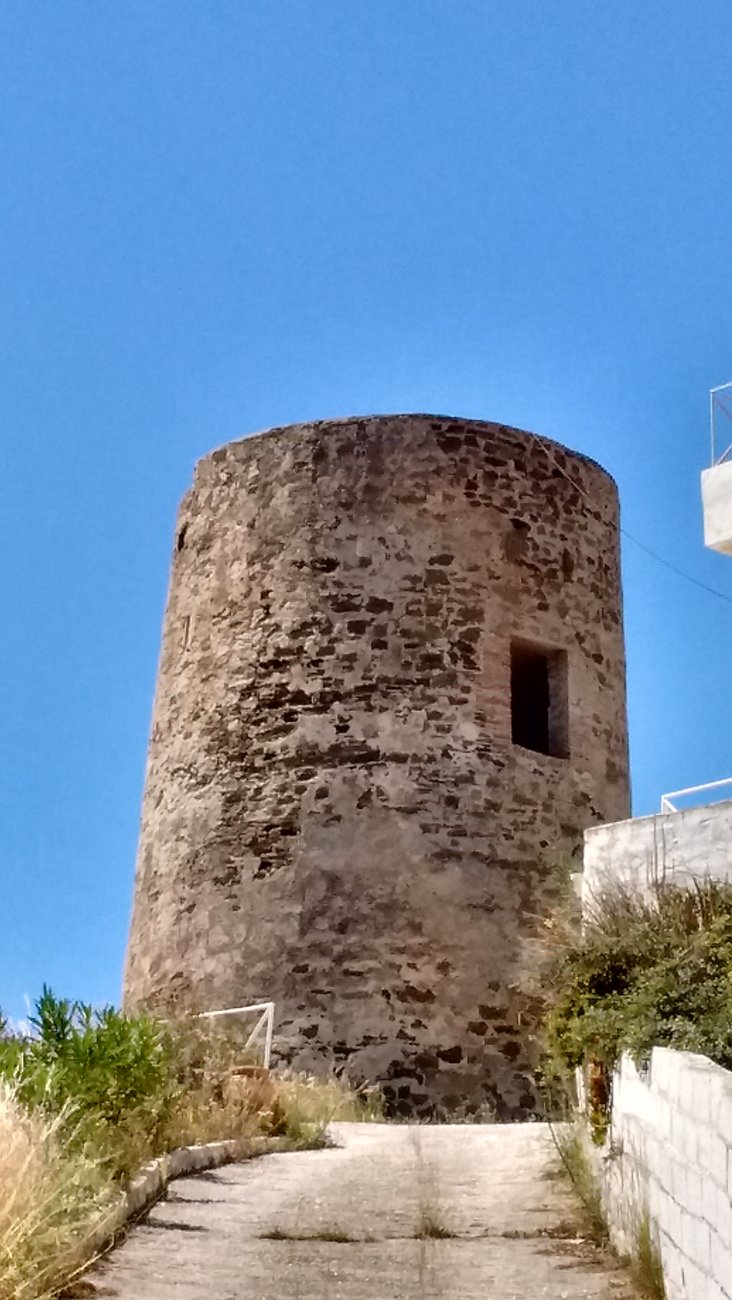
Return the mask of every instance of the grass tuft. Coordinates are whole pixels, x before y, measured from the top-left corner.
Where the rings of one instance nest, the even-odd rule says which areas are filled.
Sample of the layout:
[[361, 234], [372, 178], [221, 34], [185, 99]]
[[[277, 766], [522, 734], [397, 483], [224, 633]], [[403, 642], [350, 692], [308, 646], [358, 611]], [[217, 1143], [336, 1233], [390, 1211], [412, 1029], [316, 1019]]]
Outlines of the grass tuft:
[[605, 1245], [608, 1240], [608, 1231], [602, 1205], [602, 1199], [598, 1181], [592, 1169], [585, 1147], [584, 1136], [579, 1123], [565, 1124], [560, 1127], [552, 1127], [552, 1136], [565, 1173], [569, 1178], [583, 1209], [584, 1229], [588, 1237], [597, 1245]]
[[416, 1239], [424, 1240], [431, 1239], [451, 1239], [457, 1236], [442, 1220], [440, 1216], [428, 1207], [422, 1206], [419, 1211], [419, 1215], [414, 1235]]
[[362, 1236], [355, 1236], [339, 1229], [325, 1227], [309, 1231], [302, 1231], [290, 1230], [279, 1227], [274, 1227], [260, 1234], [261, 1239], [276, 1241], [307, 1242], [330, 1242], [343, 1244], [352, 1243], [359, 1243], [372, 1240], [371, 1238]]
[[631, 1267], [635, 1282], [642, 1294], [650, 1300], [665, 1300], [666, 1293], [661, 1256], [653, 1231], [649, 1215], [646, 1213], [641, 1219], [638, 1227]]
[[[599, 1182], [588, 1157], [581, 1122], [566, 1126], [551, 1130], [565, 1173], [570, 1179], [584, 1210], [584, 1231], [597, 1247], [609, 1247], [609, 1233], [603, 1209]], [[665, 1300], [666, 1295], [662, 1262], [649, 1214], [645, 1212], [639, 1218], [635, 1229], [632, 1249], [628, 1257], [624, 1257], [639, 1293], [649, 1300]]]

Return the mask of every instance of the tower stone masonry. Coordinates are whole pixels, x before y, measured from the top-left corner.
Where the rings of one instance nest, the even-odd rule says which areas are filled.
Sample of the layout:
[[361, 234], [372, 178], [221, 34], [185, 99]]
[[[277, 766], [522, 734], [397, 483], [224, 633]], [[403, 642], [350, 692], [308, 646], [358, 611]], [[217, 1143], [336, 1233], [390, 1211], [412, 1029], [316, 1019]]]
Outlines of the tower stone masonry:
[[611, 478], [593, 462], [541, 437], [487, 422], [420, 415], [396, 415], [326, 421], [277, 429], [224, 446], [201, 460], [178, 517], [147, 770], [125, 990], [126, 1006], [165, 1006], [177, 1001], [212, 1010], [268, 998], [277, 1002], [276, 1046], [280, 1061], [319, 1073], [343, 1068], [352, 1079], [379, 1083], [397, 1114], [491, 1107], [504, 1119], [534, 1111], [535, 1032], [540, 1011], [541, 921], [567, 868], [579, 867], [583, 828], [629, 815], [617, 490]]

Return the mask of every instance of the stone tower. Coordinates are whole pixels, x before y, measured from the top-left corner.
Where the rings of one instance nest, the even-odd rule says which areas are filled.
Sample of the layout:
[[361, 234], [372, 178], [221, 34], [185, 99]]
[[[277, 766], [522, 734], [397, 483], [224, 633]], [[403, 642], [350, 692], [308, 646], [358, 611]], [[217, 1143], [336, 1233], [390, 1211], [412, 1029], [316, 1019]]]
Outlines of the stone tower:
[[542, 438], [494, 424], [421, 414], [335, 420], [277, 429], [223, 447], [201, 460], [178, 520], [149, 755], [125, 988], [127, 1006], [162, 1005], [181, 997], [211, 1009], [273, 998], [279, 1059], [316, 1072], [343, 1066], [351, 1078], [379, 1081], [398, 1114], [491, 1103], [501, 1117], [517, 1117], [533, 1109], [532, 1037], [541, 1000], [536, 974], [541, 913], [556, 895], [559, 872], [578, 862], [583, 828], [628, 815], [627, 747], [617, 494], [613, 481], [596, 464]]

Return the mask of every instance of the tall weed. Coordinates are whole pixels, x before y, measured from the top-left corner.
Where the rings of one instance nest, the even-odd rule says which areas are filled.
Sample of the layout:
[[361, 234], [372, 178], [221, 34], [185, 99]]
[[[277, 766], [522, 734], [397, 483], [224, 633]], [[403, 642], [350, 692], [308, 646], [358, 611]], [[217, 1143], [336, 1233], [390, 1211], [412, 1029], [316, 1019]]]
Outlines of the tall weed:
[[62, 1139], [63, 1115], [51, 1120], [39, 1112], [29, 1113], [6, 1082], [0, 1081], [0, 1300], [35, 1300], [53, 1293], [56, 1284], [71, 1274], [88, 1256], [88, 1239], [103, 1226], [115, 1199], [113, 1189], [96, 1162], [80, 1152], [70, 1154]]

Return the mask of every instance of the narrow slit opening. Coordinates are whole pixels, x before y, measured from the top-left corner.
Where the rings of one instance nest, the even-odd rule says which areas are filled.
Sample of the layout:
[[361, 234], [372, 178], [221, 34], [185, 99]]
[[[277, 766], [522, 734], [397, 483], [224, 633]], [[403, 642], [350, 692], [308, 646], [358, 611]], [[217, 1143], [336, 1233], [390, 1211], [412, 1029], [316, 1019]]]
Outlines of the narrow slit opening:
[[569, 757], [569, 724], [567, 666], [567, 656], [565, 651], [549, 649], [521, 641], [513, 641], [511, 645], [511, 721], [512, 741], [515, 745], [550, 756], [565, 758]]

